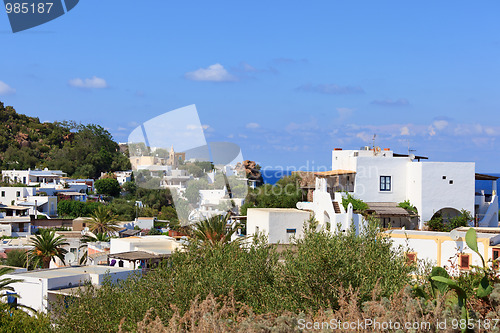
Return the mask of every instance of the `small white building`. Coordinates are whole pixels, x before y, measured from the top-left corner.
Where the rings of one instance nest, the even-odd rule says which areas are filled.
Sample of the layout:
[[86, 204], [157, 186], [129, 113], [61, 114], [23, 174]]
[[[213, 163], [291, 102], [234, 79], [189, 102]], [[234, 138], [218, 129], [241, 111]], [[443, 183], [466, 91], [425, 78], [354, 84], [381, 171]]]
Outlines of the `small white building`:
[[[181, 249], [182, 245], [173, 238], [165, 235], [156, 235], [154, 236], [134, 236], [122, 238], [112, 238], [110, 241], [110, 255], [114, 255], [136, 251], [157, 256], [168, 256], [177, 249]], [[139, 260], [118, 260], [116, 265], [120, 267], [129, 267], [133, 268], [141, 266], [141, 261]]]
[[24, 184], [28, 186], [53, 186], [59, 184], [61, 180], [67, 174], [59, 170], [49, 170], [46, 168], [43, 170], [38, 169], [32, 170], [31, 169], [25, 170], [2, 170], [2, 177], [3, 181], [11, 183], [19, 183]]
[[154, 223], [156, 219], [155, 217], [137, 217], [134, 222], [134, 223], [133, 227], [137, 227], [141, 229], [153, 229], [154, 227]]
[[127, 268], [104, 266], [75, 266], [51, 269], [38, 270], [7, 274], [1, 277], [24, 280], [22, 282], [18, 282], [11, 285], [19, 296], [18, 303], [32, 308], [38, 311], [46, 312], [51, 310], [53, 302], [57, 302], [59, 297], [70, 296], [74, 296], [83, 285], [88, 281], [94, 285], [101, 285], [106, 277], [109, 276], [112, 282], [127, 279], [129, 275], [133, 274], [134, 270]]
[[303, 234], [303, 229], [307, 220], [312, 216], [310, 212], [302, 210], [290, 208], [249, 208], [247, 211], [247, 235], [252, 236], [257, 234], [261, 234], [267, 237], [269, 243], [276, 244], [274, 243], [288, 244], [293, 237], [300, 238]]
[[[125, 182], [130, 182], [132, 179], [132, 173], [134, 173], [130, 170], [128, 171], [116, 171], [112, 173], [115, 177], [121, 187]], [[109, 174], [107, 173], [103, 173], [105, 172], [101, 173], [101, 178], [102, 178]]]
[[25, 237], [31, 235], [31, 218], [27, 215], [29, 208], [27, 207], [16, 206], [6, 205], [0, 204], [0, 225], [2, 225], [2, 232], [7, 234], [5, 236], [20, 237]]
[[[406, 255], [411, 260], [427, 260], [438, 266], [446, 266], [450, 267], [453, 263], [459, 270], [469, 270], [473, 266], [478, 266], [482, 267], [482, 263], [480, 257], [466, 245], [465, 237], [468, 227], [462, 227], [450, 232], [421, 231], [417, 230], [396, 230], [386, 231], [386, 234], [392, 239], [394, 248], [400, 246], [410, 248]], [[500, 228], [476, 228], [478, 248], [486, 262], [500, 258]]]
[[47, 216], [57, 216], [57, 196], [41, 195], [37, 194], [37, 188], [33, 187], [0, 187], [0, 203], [6, 205], [12, 205], [12, 204], [24, 207], [29, 209], [29, 215], [36, 215], [40, 213]]

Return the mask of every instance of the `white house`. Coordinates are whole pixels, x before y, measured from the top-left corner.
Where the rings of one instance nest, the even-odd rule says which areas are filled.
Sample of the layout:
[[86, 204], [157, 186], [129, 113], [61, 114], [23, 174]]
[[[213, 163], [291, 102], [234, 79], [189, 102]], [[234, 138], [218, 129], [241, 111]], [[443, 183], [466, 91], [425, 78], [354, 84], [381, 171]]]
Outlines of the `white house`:
[[94, 285], [101, 285], [108, 274], [112, 282], [125, 279], [130, 275], [134, 273], [134, 270], [127, 268], [104, 266], [75, 266], [50, 269], [38, 270], [7, 274], [2, 277], [6, 278], [19, 279], [24, 281], [11, 284], [15, 291], [19, 296], [18, 303], [32, 308], [38, 311], [47, 312], [52, 308], [52, 303], [57, 301], [59, 297], [76, 295], [81, 285], [82, 286], [88, 281]]
[[52, 186], [60, 183], [62, 177], [63, 177], [67, 174], [59, 170], [49, 170], [46, 168], [43, 170], [38, 169], [32, 170], [31, 169], [25, 170], [2, 170], [2, 177], [3, 181], [11, 183], [20, 183], [24, 184], [28, 186]]
[[[407, 257], [411, 260], [421, 260], [431, 261], [434, 265], [451, 267], [452, 264], [461, 270], [468, 270], [473, 266], [483, 266], [480, 257], [468, 247], [465, 241], [465, 237], [468, 227], [457, 228], [452, 233], [444, 232], [427, 231], [411, 230], [396, 230], [386, 231], [386, 234], [392, 239], [394, 247], [402, 246], [408, 248]], [[478, 248], [486, 262], [500, 258], [500, 228], [476, 228]]]
[[160, 259], [169, 255], [177, 249], [179, 249], [183, 246], [173, 238], [168, 236], [160, 235], [154, 236], [134, 236], [122, 238], [112, 238], [110, 241], [110, 258], [115, 258], [116, 263], [115, 264], [120, 267], [130, 267], [134, 268], [138, 267], [146, 261], [152, 259]]
[[[469, 162], [428, 162], [426, 157], [410, 155], [397, 154], [388, 149], [373, 148], [366, 147], [359, 150], [347, 150], [335, 149], [332, 153], [332, 171], [342, 170], [343, 174], [339, 174], [329, 189], [330, 193], [347, 191], [367, 203], [393, 203], [395, 207], [400, 202], [407, 200], [417, 208], [420, 220], [418, 225], [419, 229], [423, 229], [424, 223], [437, 214], [446, 217], [452, 217], [459, 214], [462, 209], [475, 213], [475, 204], [480, 203], [475, 198], [475, 163]], [[492, 203], [489, 214], [481, 221], [479, 225], [498, 225], [498, 199], [496, 195], [496, 182], [494, 182], [493, 196], [488, 204]]]
[[27, 207], [30, 215], [37, 215], [38, 213], [42, 213], [47, 216], [57, 216], [57, 196], [37, 195], [37, 188], [33, 187], [0, 187], [0, 203], [6, 205], [12, 205], [12, 204], [20, 206]]
[[261, 234], [267, 237], [269, 243], [278, 243], [285, 244], [290, 243], [292, 237], [301, 237], [303, 234], [303, 229], [306, 222], [311, 216], [310, 212], [302, 210], [290, 208], [250, 208], [247, 212], [247, 235], [252, 236], [257, 234]]
[[19, 237], [23, 237], [31, 235], [31, 220], [28, 214], [29, 207], [25, 207], [0, 204], [0, 225], [2, 225], [2, 231], [8, 236]]
[[[117, 171], [113, 172], [113, 174], [118, 182], [121, 187], [125, 182], [130, 182], [132, 179], [132, 173], [134, 173], [130, 170], [128, 171]], [[103, 173], [105, 172], [101, 173], [101, 178], [107, 175], [109, 173]]]

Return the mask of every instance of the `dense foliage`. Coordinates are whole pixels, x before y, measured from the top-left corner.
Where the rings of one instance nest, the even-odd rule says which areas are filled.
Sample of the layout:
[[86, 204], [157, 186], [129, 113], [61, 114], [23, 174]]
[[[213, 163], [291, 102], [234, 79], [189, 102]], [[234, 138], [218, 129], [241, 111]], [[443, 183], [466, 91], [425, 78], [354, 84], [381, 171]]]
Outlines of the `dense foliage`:
[[85, 217], [89, 216], [102, 204], [97, 202], [90, 202], [92, 201], [83, 202], [71, 200], [59, 200], [57, 206], [59, 216], [69, 218]]
[[189, 246], [185, 252], [177, 252], [160, 268], [149, 273], [141, 278], [132, 278], [117, 285], [107, 284], [100, 288], [89, 288], [67, 308], [61, 303], [61, 315], [57, 321], [63, 331], [81, 332], [86, 331], [116, 331], [120, 321], [124, 318], [123, 328], [131, 331], [150, 309], [154, 318], [157, 314], [164, 323], [168, 323], [177, 308], [182, 315], [198, 297], [203, 299], [210, 295], [223, 296], [233, 295], [236, 302], [242, 302], [249, 306], [257, 313], [291, 311], [295, 313], [329, 307], [338, 308], [339, 290], [343, 287], [360, 289], [360, 300], [367, 300], [378, 281], [381, 295], [389, 296], [409, 282], [411, 267], [407, 265], [402, 250], [391, 249], [389, 240], [378, 236], [373, 229], [360, 236], [349, 233], [333, 235], [326, 232], [306, 232], [304, 239], [281, 255], [285, 262], [279, 262], [280, 256], [274, 247], [261, 240], [242, 248], [233, 242], [223, 246], [207, 247]]
[[102, 178], [104, 179], [100, 179], [96, 180], [94, 185], [97, 193], [100, 194], [111, 196], [115, 197], [119, 195], [121, 190], [119, 184], [117, 180], [112, 178]]
[[448, 232], [456, 228], [469, 226], [469, 224], [474, 220], [470, 212], [466, 210], [462, 210], [459, 215], [449, 218], [441, 216], [442, 215], [437, 214], [430, 220], [426, 222], [426, 225], [429, 230], [434, 231]]
[[279, 180], [275, 185], [265, 184], [254, 189], [249, 190], [244, 204], [241, 208], [241, 215], [247, 215], [247, 208], [296, 208], [296, 203], [302, 200], [302, 191], [300, 188], [300, 177], [295, 174], [290, 176], [286, 176]]
[[41, 168], [58, 169], [64, 171], [70, 176], [90, 178], [98, 178], [102, 172], [130, 169], [130, 164], [127, 156], [119, 152], [117, 143], [113, 141], [110, 133], [99, 125], [83, 125], [70, 122], [47, 122], [41, 123], [39, 119], [16, 113], [15, 109], [0, 102], [0, 168], [5, 169], [16, 169]]

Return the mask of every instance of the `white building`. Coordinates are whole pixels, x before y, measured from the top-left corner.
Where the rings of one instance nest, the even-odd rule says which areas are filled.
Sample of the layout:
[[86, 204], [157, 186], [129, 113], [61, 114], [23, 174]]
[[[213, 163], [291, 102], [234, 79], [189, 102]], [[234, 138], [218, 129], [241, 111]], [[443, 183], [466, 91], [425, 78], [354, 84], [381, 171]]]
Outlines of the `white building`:
[[66, 176], [66, 174], [60, 170], [49, 170], [46, 168], [43, 170], [38, 169], [34, 170], [29, 169], [27, 170], [2, 170], [2, 177], [3, 181], [11, 183], [19, 183], [24, 184], [28, 186], [51, 186], [56, 185], [60, 183], [62, 177]]
[[88, 281], [94, 285], [101, 285], [106, 277], [109, 276], [112, 282], [125, 279], [134, 272], [134, 269], [104, 266], [74, 266], [54, 269], [37, 270], [25, 272], [7, 274], [2, 277], [6, 278], [19, 279], [24, 281], [11, 284], [15, 291], [19, 296], [18, 303], [32, 308], [38, 311], [47, 312], [53, 307], [51, 303], [57, 302], [58, 297], [75, 295], [81, 287]]
[[261, 234], [267, 237], [268, 242], [273, 244], [277, 243], [286, 244], [290, 243], [293, 237], [300, 238], [303, 234], [303, 229], [306, 222], [310, 217], [311, 213], [307, 211], [290, 208], [250, 208], [247, 212], [247, 235], [252, 236], [257, 234]]
[[[130, 182], [132, 179], [132, 173], [134, 173], [130, 170], [128, 171], [116, 171], [112, 173], [116, 178], [116, 179], [121, 187], [125, 182]], [[102, 178], [108, 174], [109, 173], [101, 173], [101, 178]]]
[[0, 223], [2, 232], [5, 236], [20, 237], [25, 237], [31, 235], [31, 219], [28, 215], [29, 208], [25, 207], [18, 206], [4, 205], [0, 205]]
[[[428, 158], [419, 156], [397, 154], [387, 149], [382, 150], [377, 147], [373, 149], [354, 150], [347, 150], [335, 149], [332, 153], [332, 170], [337, 171], [341, 170], [345, 173], [336, 177], [336, 184], [331, 185], [330, 193], [347, 191], [368, 204], [372, 203], [391, 202], [395, 205], [406, 200], [416, 207], [420, 216], [419, 229], [423, 229], [424, 223], [432, 218], [436, 213], [444, 217], [452, 217], [460, 213], [464, 209], [474, 214], [476, 201], [475, 196], [475, 163], [470, 162], [436, 162], [420, 161]], [[498, 225], [498, 199], [496, 195], [496, 182], [494, 182], [493, 196], [491, 200], [492, 206], [486, 220], [480, 221], [480, 225]]]
[[[427, 260], [438, 266], [451, 266], [451, 263], [455, 264], [460, 270], [468, 270], [473, 266], [478, 266], [482, 267], [482, 263], [480, 257], [466, 245], [465, 234], [469, 228], [463, 227], [456, 229], [452, 233], [444, 232], [410, 230], [392, 230], [386, 232], [393, 242], [394, 247], [400, 246], [410, 248], [406, 256], [411, 260]], [[476, 228], [478, 248], [486, 262], [500, 258], [500, 228]]]
[[[176, 250], [182, 247], [181, 243], [177, 242], [174, 238], [162, 235], [158, 235], [156, 236], [136, 236], [121, 238], [112, 238], [110, 241], [110, 256], [121, 257], [118, 255], [122, 254], [127, 257], [134, 258], [133, 253], [131, 257], [131, 252], [138, 252], [149, 259], [167, 256]], [[121, 267], [128, 267], [135, 268], [141, 266], [141, 255], [139, 255], [137, 260], [117, 260], [118, 262], [114, 265]]]
[[0, 203], [6, 205], [16, 205], [26, 207], [29, 209], [29, 215], [36, 215], [40, 213], [47, 216], [57, 216], [57, 196], [37, 195], [37, 188], [33, 187], [0, 187]]

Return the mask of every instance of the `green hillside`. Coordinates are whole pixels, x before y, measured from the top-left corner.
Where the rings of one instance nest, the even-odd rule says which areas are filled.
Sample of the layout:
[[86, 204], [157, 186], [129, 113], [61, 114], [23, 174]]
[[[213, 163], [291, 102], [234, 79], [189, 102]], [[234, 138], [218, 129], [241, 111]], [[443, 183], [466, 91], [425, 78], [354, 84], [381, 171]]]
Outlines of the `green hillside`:
[[114, 142], [110, 133], [101, 126], [92, 124], [87, 125], [77, 124], [73, 122], [47, 122], [41, 123], [39, 118], [18, 114], [12, 106], [5, 106], [0, 100], [0, 169], [8, 169], [47, 168], [61, 170], [74, 177], [94, 178], [99, 177], [101, 172], [130, 169], [130, 164], [127, 156], [119, 152], [118, 144]]

